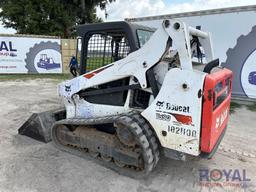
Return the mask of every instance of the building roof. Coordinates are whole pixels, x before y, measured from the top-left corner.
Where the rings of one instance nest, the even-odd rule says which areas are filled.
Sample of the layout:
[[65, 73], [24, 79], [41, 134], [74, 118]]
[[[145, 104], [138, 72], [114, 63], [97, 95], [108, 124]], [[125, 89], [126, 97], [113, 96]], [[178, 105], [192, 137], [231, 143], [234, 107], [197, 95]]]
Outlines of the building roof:
[[151, 16], [132, 18], [126, 18], [125, 20], [129, 22], [143, 21], [156, 20], [160, 20], [174, 18], [189, 17], [196, 16], [209, 15], [226, 13], [241, 12], [252, 11], [256, 11], [256, 5], [251, 5], [247, 6], [242, 6], [223, 8], [213, 9], [197, 11], [188, 12], [169, 14], [153, 16]]

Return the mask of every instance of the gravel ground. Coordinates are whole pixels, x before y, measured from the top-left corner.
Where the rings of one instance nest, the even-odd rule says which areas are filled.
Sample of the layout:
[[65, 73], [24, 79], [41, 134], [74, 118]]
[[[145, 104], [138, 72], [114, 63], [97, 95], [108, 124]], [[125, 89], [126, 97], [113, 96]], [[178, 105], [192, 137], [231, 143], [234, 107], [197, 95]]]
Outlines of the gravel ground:
[[[91, 161], [82, 159], [60, 151], [55, 148], [51, 143], [45, 144], [17, 134], [17, 130], [32, 113], [53, 109], [60, 106], [56, 93], [56, 87], [57, 81], [48, 79], [35, 79], [37, 80], [15, 81], [8, 81], [0, 82], [0, 188], [0, 192], [7, 192], [12, 191], [23, 192], [42, 192], [49, 191], [53, 192], [100, 191], [118, 191], [131, 192], [135, 191], [140, 192], [149, 191], [153, 192], [158, 191], [172, 192], [177, 191], [256, 191], [256, 150], [255, 145], [256, 141], [255, 112], [249, 111], [245, 108], [236, 109], [235, 113], [231, 115], [227, 132], [219, 149], [213, 158], [209, 160], [205, 159], [196, 159], [186, 162], [178, 161], [162, 158], [157, 167], [147, 179], [137, 180], [120, 175]], [[234, 186], [224, 186], [234, 184], [234, 182], [226, 182], [223, 180], [218, 181], [222, 186], [201, 186], [199, 180], [199, 169], [210, 169], [231, 170], [231, 176], [238, 173], [242, 178], [242, 170], [245, 170], [247, 178], [251, 180], [246, 183], [246, 187]]]

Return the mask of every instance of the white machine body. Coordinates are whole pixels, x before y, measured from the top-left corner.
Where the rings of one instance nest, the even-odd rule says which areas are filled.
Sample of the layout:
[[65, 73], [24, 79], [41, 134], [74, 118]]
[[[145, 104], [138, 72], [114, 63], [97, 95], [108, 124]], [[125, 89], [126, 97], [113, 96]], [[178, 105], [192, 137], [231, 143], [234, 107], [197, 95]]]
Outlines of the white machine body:
[[[207, 61], [213, 60], [212, 46], [210, 34], [190, 27], [178, 20], [167, 20], [163, 22], [162, 27], [157, 30], [143, 47], [136, 51], [130, 54], [125, 58], [88, 73], [62, 83], [58, 87], [59, 96], [62, 97], [66, 108], [67, 118], [93, 118], [109, 116], [126, 113], [132, 110], [139, 110], [141, 114], [150, 124], [154, 130], [162, 146], [166, 148], [196, 156], [200, 154], [200, 137], [202, 110], [202, 92], [206, 73], [193, 69], [192, 62], [192, 51], [193, 47], [189, 46], [192, 36], [197, 36], [203, 49]], [[133, 108], [129, 106], [131, 90], [128, 91], [127, 98], [124, 106], [115, 106], [90, 103], [77, 94], [81, 91], [105, 83], [125, 78], [130, 77], [129, 85], [139, 84], [141, 89], [153, 93], [147, 82], [146, 71], [154, 66], [154, 70], [159, 88], [159, 94], [154, 98], [152, 94], [148, 106], [145, 110]], [[178, 53], [180, 63], [180, 67], [169, 68], [167, 62], [161, 61], [166, 52], [171, 50]], [[166, 50], [167, 42], [171, 37], [172, 43], [170, 50]]]

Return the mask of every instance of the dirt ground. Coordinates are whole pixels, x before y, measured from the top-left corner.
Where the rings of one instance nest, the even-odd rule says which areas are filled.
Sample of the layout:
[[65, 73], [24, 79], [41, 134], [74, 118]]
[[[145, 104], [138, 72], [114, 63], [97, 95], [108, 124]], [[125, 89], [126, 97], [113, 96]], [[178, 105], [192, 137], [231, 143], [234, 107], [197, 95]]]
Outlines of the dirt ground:
[[[146, 179], [137, 180], [120, 175], [91, 161], [80, 158], [55, 149], [52, 143], [45, 144], [17, 134], [18, 129], [31, 114], [33, 112], [39, 112], [48, 109], [53, 109], [60, 105], [56, 92], [56, 88], [57, 80], [45, 79], [37, 80], [13, 81], [6, 81], [0, 82], [0, 192], [11, 192], [15, 191], [20, 192], [50, 192], [107, 191], [141, 192], [148, 191], [152, 192], [161, 191], [167, 192], [182, 191], [256, 191], [256, 129], [255, 124], [256, 112], [249, 111], [245, 108], [236, 109], [235, 113], [231, 115], [227, 132], [219, 149], [213, 158], [209, 160], [205, 159], [197, 159], [187, 162], [178, 161], [162, 158], [154, 172]], [[243, 170], [245, 170], [246, 177], [251, 180], [245, 183], [244, 187], [238, 186], [229, 186], [237, 183], [224, 180], [217, 181], [222, 185], [214, 186], [204, 186], [200, 185], [199, 174], [199, 169], [206, 169], [211, 170], [215, 169], [222, 170], [231, 170], [232, 177], [236, 171], [236, 177], [243, 179]]]

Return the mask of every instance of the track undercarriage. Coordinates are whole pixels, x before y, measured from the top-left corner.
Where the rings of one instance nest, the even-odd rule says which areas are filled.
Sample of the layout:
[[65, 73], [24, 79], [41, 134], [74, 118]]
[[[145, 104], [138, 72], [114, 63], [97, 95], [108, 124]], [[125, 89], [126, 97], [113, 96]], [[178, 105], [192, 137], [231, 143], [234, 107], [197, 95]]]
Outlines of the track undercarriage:
[[86, 158], [90, 158], [97, 159], [97, 162], [118, 172], [132, 177], [138, 177], [147, 175], [156, 165], [159, 159], [159, 154], [158, 143], [149, 125], [140, 114], [134, 113], [129, 113], [125, 115], [93, 119], [67, 119], [56, 122], [52, 129], [52, 138], [55, 145], [62, 150]]

